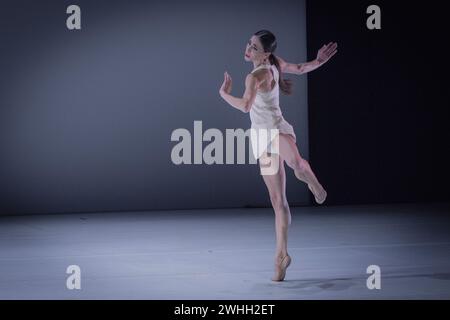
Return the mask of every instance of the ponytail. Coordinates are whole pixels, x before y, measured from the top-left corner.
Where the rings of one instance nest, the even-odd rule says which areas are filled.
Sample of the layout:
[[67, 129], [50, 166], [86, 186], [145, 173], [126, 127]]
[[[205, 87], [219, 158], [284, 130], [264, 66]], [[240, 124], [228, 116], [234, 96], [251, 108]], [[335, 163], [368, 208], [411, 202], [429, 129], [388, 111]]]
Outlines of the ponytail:
[[283, 93], [287, 95], [291, 95], [292, 93], [292, 87], [293, 85], [292, 80], [288, 79], [282, 79], [282, 74], [279, 62], [278, 60], [272, 52], [269, 57], [269, 60], [271, 64], [275, 65], [278, 71], [279, 75], [279, 85], [280, 89]]

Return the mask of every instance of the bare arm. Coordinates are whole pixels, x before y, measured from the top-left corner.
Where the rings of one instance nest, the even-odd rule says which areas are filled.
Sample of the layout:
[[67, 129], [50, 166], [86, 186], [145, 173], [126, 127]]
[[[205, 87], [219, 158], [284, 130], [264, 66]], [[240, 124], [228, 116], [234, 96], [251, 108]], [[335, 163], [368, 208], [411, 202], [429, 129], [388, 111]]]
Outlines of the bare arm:
[[327, 45], [324, 45], [319, 51], [316, 59], [309, 62], [300, 63], [294, 64], [296, 63], [291, 63], [284, 61], [281, 57], [275, 56], [279, 62], [282, 73], [289, 73], [298, 75], [307, 73], [312, 71], [318, 68], [328, 61], [337, 51], [337, 44], [332, 42]]
[[245, 113], [249, 112], [256, 96], [256, 94], [258, 83], [257, 78], [252, 74], [247, 75], [245, 82], [245, 91], [242, 98], [232, 96], [231, 93], [232, 80], [228, 73], [225, 73], [225, 78], [221, 88], [219, 92], [222, 98], [229, 104], [233, 107]]
[[277, 58], [280, 64], [281, 71], [284, 73], [295, 74], [299, 75], [307, 73], [312, 71], [320, 67], [321, 63], [316, 59], [309, 62], [299, 63], [298, 64], [286, 62], [284, 60], [277, 56], [276, 58]]

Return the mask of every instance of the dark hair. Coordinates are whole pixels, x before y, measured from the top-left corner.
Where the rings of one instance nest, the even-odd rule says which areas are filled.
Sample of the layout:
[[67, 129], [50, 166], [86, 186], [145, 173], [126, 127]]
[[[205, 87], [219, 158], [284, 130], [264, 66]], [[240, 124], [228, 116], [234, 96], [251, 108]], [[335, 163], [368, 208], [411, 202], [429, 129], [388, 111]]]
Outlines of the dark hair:
[[292, 88], [293, 82], [289, 79], [282, 79], [282, 74], [278, 59], [275, 57], [274, 53], [277, 47], [277, 43], [275, 35], [271, 32], [267, 30], [260, 30], [253, 35], [258, 36], [263, 47], [264, 52], [270, 52], [269, 60], [271, 64], [276, 66], [279, 74], [279, 86], [282, 92], [287, 95], [292, 95]]

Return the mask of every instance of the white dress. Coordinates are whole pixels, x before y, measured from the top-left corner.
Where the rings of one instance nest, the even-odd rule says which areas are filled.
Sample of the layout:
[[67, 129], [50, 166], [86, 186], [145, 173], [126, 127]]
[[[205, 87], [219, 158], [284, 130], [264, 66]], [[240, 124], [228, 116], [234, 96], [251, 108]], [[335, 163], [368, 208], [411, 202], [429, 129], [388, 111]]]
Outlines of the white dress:
[[254, 158], [258, 160], [265, 151], [271, 153], [279, 153], [278, 149], [279, 145], [275, 145], [278, 140], [277, 133], [283, 133], [291, 135], [296, 142], [296, 138], [294, 128], [283, 117], [279, 104], [279, 75], [278, 70], [275, 65], [261, 65], [253, 70], [252, 73], [262, 68], [272, 69], [274, 78], [276, 83], [272, 91], [266, 92], [261, 92], [258, 90], [253, 104], [250, 110], [251, 130], [250, 137]]

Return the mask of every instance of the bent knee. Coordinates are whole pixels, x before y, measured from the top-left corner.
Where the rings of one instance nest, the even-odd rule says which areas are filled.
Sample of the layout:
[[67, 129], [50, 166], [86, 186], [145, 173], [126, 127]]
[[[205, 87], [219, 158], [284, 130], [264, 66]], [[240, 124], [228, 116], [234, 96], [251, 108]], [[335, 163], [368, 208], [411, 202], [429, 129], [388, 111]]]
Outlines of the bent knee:
[[307, 161], [299, 156], [290, 160], [288, 163], [294, 170], [301, 172], [305, 172], [307, 169], [308, 165]]

